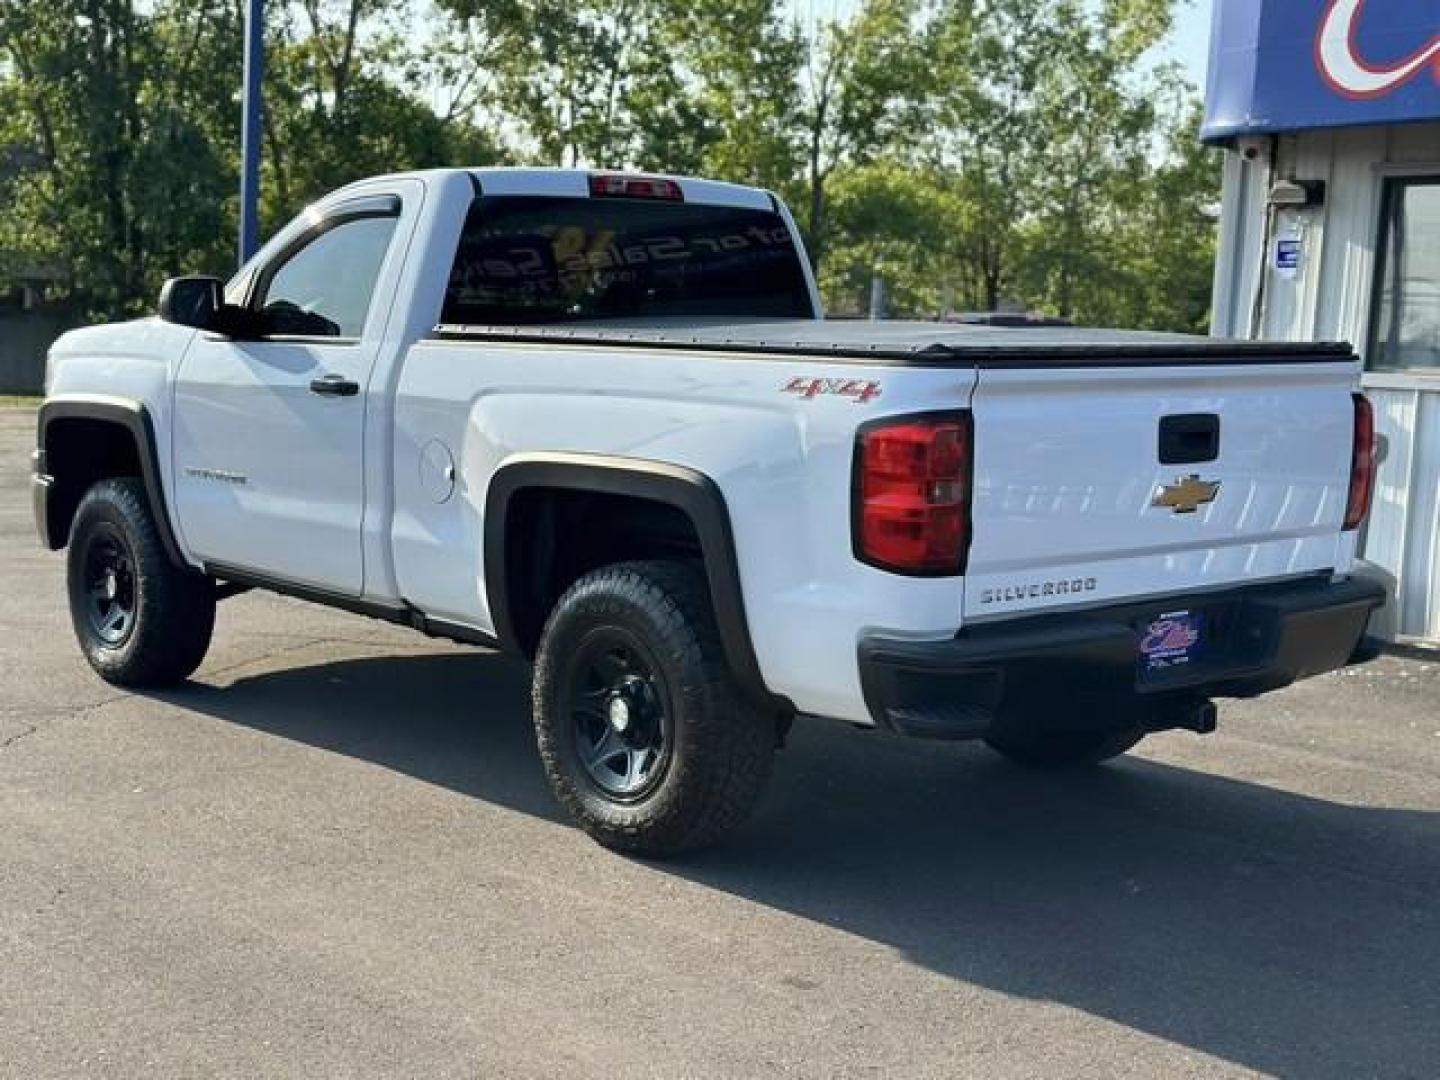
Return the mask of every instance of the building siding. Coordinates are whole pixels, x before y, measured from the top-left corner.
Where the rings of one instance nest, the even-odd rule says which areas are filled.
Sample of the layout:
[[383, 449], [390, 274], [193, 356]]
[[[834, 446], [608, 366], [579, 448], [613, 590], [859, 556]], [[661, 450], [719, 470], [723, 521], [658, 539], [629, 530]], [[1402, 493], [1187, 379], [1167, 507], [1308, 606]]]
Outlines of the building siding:
[[[1218, 336], [1280, 340], [1347, 340], [1363, 353], [1367, 343], [1383, 182], [1388, 176], [1440, 174], [1440, 122], [1395, 126], [1312, 131], [1270, 139], [1243, 140], [1226, 157], [1212, 332]], [[1393, 637], [1440, 642], [1440, 371], [1404, 374], [1368, 373], [1363, 383], [1375, 404], [1383, 454], [1374, 512], [1366, 530], [1361, 554], [1395, 578], [1396, 600], [1381, 622]], [[1274, 179], [1325, 180], [1328, 190], [1323, 208], [1268, 212], [1267, 193]], [[1277, 237], [1303, 235], [1304, 250], [1299, 270], [1290, 277], [1275, 269], [1271, 255]], [[1259, 152], [1252, 161], [1244, 157], [1246, 146]]]

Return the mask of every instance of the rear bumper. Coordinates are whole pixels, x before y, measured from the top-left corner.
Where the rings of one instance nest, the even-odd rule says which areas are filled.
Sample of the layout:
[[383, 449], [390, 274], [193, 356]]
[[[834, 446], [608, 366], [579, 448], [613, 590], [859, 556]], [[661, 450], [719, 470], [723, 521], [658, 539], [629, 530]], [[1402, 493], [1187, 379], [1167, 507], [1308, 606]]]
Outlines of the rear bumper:
[[[878, 727], [905, 734], [944, 738], [981, 737], [995, 724], [1022, 722], [1039, 715], [1098, 716], [1107, 724], [1165, 726], [1164, 717], [1205, 697], [1250, 697], [1345, 665], [1363, 633], [1369, 614], [1386, 600], [1382, 586], [1357, 576], [1336, 582], [1326, 578], [1156, 599], [1099, 609], [1030, 617], [967, 628], [952, 640], [917, 642], [870, 635], [859, 646], [860, 677], [867, 706]], [[1204, 654], [1191, 664], [1142, 683], [1138, 663], [1139, 637], [1150, 620], [1179, 608], [1204, 612], [1213, 634]]]

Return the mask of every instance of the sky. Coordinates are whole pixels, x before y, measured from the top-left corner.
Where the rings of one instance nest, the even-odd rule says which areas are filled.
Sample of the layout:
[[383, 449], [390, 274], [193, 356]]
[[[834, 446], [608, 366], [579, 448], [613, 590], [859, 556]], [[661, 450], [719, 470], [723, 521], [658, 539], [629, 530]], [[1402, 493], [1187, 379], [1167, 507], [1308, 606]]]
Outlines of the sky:
[[1192, 0], [1189, 4], [1183, 6], [1177, 14], [1177, 26], [1168, 47], [1162, 51], [1163, 58], [1177, 60], [1184, 64], [1190, 81], [1200, 90], [1204, 90], [1207, 64], [1212, 4], [1210, 0]]

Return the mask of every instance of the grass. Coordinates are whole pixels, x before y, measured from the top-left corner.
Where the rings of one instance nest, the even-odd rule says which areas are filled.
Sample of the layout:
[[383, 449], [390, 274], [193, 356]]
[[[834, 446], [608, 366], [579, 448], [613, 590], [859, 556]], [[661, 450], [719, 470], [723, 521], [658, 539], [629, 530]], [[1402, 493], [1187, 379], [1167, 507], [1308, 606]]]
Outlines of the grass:
[[37, 407], [43, 399], [37, 395], [22, 395], [0, 394], [0, 408], [28, 408]]

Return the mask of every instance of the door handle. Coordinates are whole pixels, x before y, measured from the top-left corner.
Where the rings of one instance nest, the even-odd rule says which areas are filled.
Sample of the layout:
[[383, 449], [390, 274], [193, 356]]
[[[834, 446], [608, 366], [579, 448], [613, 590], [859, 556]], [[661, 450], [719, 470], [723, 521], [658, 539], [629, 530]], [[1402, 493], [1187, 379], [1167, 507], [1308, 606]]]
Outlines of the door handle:
[[343, 397], [350, 397], [358, 394], [359, 386], [357, 382], [348, 379], [343, 375], [332, 373], [315, 379], [310, 382], [309, 387], [312, 392], [322, 396]]

